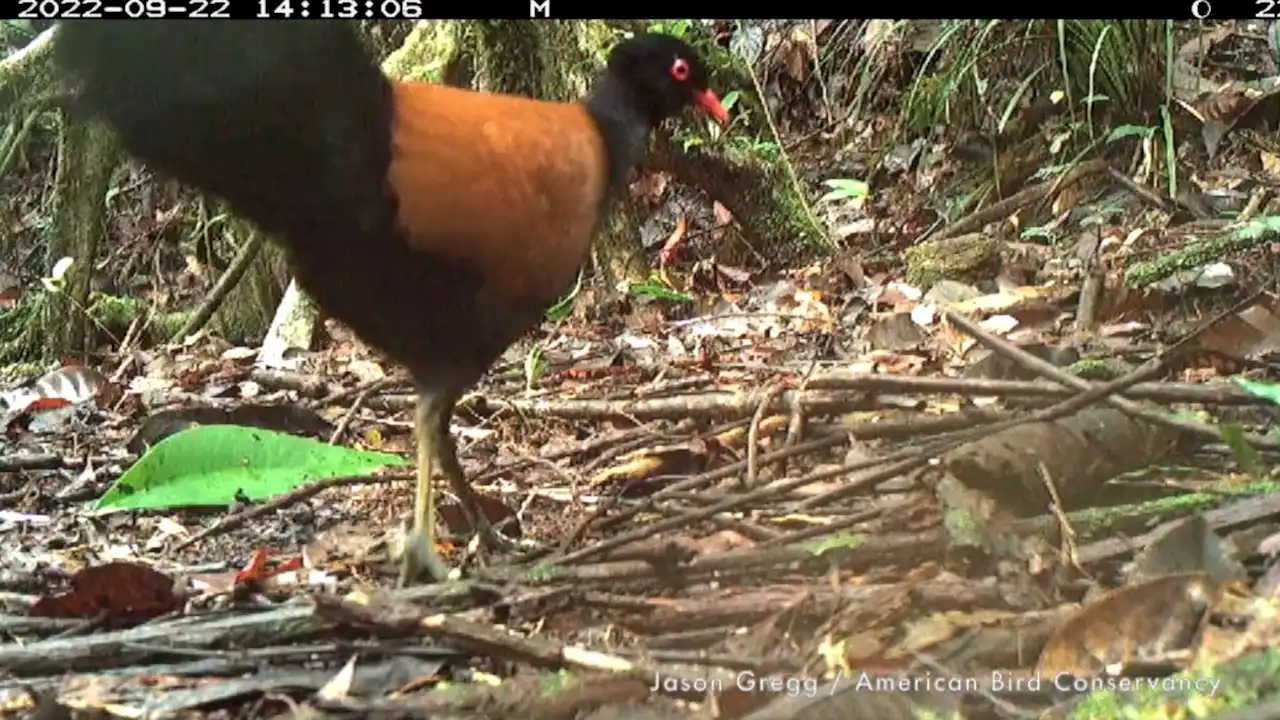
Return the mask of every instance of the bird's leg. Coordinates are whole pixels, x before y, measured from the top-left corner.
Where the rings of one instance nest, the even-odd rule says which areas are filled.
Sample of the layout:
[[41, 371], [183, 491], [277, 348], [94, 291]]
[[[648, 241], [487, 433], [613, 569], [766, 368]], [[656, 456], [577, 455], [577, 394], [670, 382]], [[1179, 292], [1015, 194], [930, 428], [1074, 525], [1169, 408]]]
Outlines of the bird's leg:
[[414, 430], [417, 453], [417, 479], [412, 530], [406, 538], [401, 559], [402, 566], [398, 585], [404, 587], [415, 581], [425, 569], [435, 581], [445, 581], [449, 570], [435, 550], [435, 501], [432, 484], [432, 472], [440, 433], [438, 428], [444, 426], [447, 438], [448, 417], [454, 403], [438, 393], [420, 390], [414, 418]]
[[445, 413], [433, 445], [442, 472], [450, 482], [453, 490], [458, 495], [462, 509], [470, 525], [478, 531], [482, 540], [490, 549], [501, 550], [513, 549], [514, 544], [495, 530], [484, 511], [478, 495], [469, 482], [456, 456], [456, 446], [449, 431], [449, 418], [458, 397], [454, 396], [448, 403], [449, 411]]

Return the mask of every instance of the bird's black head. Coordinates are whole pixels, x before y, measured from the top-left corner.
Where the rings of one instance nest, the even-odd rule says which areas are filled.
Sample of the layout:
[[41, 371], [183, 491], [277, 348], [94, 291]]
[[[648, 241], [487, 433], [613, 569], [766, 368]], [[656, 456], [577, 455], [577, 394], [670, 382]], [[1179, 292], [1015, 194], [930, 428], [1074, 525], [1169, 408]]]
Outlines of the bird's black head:
[[608, 73], [628, 89], [634, 100], [644, 110], [655, 125], [665, 119], [679, 114], [687, 107], [691, 105], [705, 112], [722, 124], [728, 123], [728, 113], [714, 92], [708, 89], [708, 73], [704, 61], [689, 44], [673, 36], [649, 33], [637, 35], [618, 44], [611, 52], [608, 63]]

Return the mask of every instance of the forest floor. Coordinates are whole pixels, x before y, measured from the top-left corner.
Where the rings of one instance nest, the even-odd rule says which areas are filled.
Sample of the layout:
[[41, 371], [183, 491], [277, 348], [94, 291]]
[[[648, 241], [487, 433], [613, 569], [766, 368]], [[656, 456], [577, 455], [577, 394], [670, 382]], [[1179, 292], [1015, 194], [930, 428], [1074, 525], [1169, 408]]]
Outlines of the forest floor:
[[[53, 717], [276, 716], [614, 718], [786, 718], [1031, 717], [1051, 707], [1075, 717], [1119, 717], [1121, 705], [1196, 711], [1201, 717], [1275, 692], [1276, 591], [1280, 586], [1280, 500], [1269, 470], [1277, 448], [1271, 340], [1280, 340], [1271, 190], [1280, 182], [1280, 147], [1252, 128], [1275, 113], [1273, 94], [1220, 89], [1219, 109], [1177, 152], [1185, 191], [1171, 194], [1149, 159], [1153, 134], [1109, 132], [1134, 144], [1078, 162], [1033, 154], [1039, 168], [1004, 169], [1006, 184], [979, 209], [947, 215], [945, 201], [974, 167], [1002, 162], [999, 145], [946, 129], [902, 141], [893, 106], [854, 118], [822, 106], [825, 91], [787, 58], [834, 28], [781, 41], [757, 69], [778, 105], [782, 143], [836, 248], [815, 262], [776, 268], [744, 252], [730, 212], [701, 193], [643, 173], [634, 188], [655, 207], [641, 234], [662, 252], [661, 283], [625, 295], [588, 283], [565, 312], [516, 345], [461, 404], [452, 424], [464, 469], [520, 549], [499, 555], [479, 550], [451, 499], [439, 511], [457, 581], [397, 590], [391, 551], [413, 503], [412, 393], [406, 375], [331, 321], [323, 345], [273, 361], [205, 332], [181, 344], [112, 346], [99, 363], [66, 365], [0, 394], [0, 535], [8, 549], [0, 563], [0, 712]], [[1213, 39], [1256, 64], [1276, 61], [1238, 27]], [[1023, 140], [1048, 149], [1067, 120], [1037, 115]]]

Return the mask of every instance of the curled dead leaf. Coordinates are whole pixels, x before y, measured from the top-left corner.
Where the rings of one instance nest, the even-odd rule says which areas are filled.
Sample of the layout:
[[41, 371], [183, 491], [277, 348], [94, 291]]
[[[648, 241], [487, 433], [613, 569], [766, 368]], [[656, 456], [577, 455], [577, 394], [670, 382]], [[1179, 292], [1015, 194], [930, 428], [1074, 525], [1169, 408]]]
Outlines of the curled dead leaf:
[[659, 255], [660, 267], [663, 268], [674, 259], [680, 244], [683, 240], [686, 234], [687, 228], [687, 220], [681, 215], [677, 220], [676, 226], [665, 242]]

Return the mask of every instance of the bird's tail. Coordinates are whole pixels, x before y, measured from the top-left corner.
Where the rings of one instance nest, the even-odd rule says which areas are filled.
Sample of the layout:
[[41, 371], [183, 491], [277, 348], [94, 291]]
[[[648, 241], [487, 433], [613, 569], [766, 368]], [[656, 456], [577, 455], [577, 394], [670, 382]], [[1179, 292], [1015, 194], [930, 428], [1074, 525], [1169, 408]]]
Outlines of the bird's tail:
[[384, 221], [384, 194], [391, 150], [392, 94], [390, 85], [347, 23], [250, 21], [246, 22], [154, 21], [63, 21], [55, 39], [55, 60], [77, 85], [76, 107], [109, 123], [127, 150], [149, 164], [183, 182], [226, 199], [237, 213], [260, 224], [268, 232], [297, 237], [320, 229], [353, 231]]

